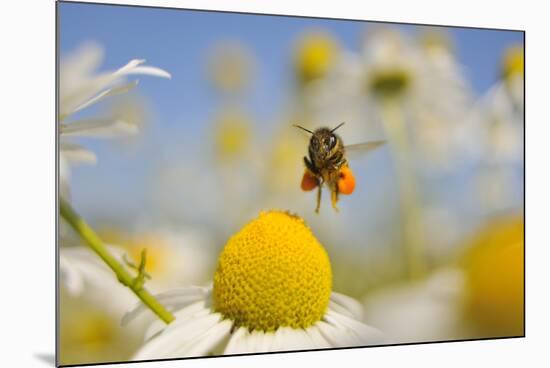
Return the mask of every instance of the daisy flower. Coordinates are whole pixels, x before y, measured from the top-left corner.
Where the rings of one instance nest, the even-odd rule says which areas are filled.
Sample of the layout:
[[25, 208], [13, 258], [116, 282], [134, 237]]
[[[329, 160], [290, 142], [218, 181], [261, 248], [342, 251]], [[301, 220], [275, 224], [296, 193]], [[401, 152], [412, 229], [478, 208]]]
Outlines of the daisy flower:
[[[284, 212], [270, 211], [263, 213], [230, 238], [220, 255], [212, 286], [176, 289], [158, 295], [158, 300], [174, 313], [176, 320], [168, 325], [158, 321], [153, 322], [148, 329], [145, 343], [134, 356], [135, 360], [162, 358], [309, 349], [380, 344], [383, 340], [379, 331], [362, 323], [362, 306], [351, 298], [332, 291], [332, 273], [328, 255], [301, 218]], [[141, 304], [123, 318], [124, 325], [143, 313], [146, 309]]]
[[[142, 249], [147, 248], [147, 259], [145, 270], [151, 277], [147, 282], [147, 287], [154, 292], [161, 292], [182, 283], [189, 285], [206, 282], [206, 273], [213, 261], [208, 254], [210, 240], [199, 231], [173, 230], [167, 227], [152, 231], [145, 231], [133, 234], [126, 234], [116, 230], [105, 230], [100, 232], [100, 236], [108, 245], [109, 252], [115, 256], [120, 263], [125, 265], [126, 261], [139, 264]], [[105, 290], [105, 284], [109, 287], [113, 285], [120, 286], [132, 306], [135, 300], [135, 296], [130, 290], [119, 283], [111, 269], [107, 267], [93, 251], [87, 247], [75, 245], [60, 247], [60, 264], [61, 280], [65, 288], [73, 295], [88, 293], [90, 289], [96, 289]], [[126, 312], [129, 306], [125, 301], [121, 310]]]
[[59, 78], [59, 113], [58, 117], [60, 126], [60, 175], [62, 186], [67, 190], [69, 175], [69, 165], [76, 163], [95, 163], [96, 159], [94, 154], [76, 143], [72, 142], [70, 138], [87, 136], [92, 137], [111, 137], [123, 134], [131, 134], [136, 132], [136, 126], [131, 122], [125, 121], [114, 116], [99, 118], [87, 118], [70, 120], [74, 115], [108, 97], [128, 92], [137, 86], [139, 80], [127, 81], [127, 76], [134, 74], [148, 75], [167, 78], [171, 77], [169, 73], [159, 68], [143, 65], [146, 60], [136, 59], [132, 60], [120, 68], [114, 71], [97, 73], [96, 70], [103, 57], [103, 50], [96, 44], [85, 44], [72, 54], [66, 56], [60, 63]]
[[334, 38], [328, 33], [321, 30], [312, 30], [302, 36], [299, 40], [295, 47], [294, 54], [294, 68], [297, 82], [301, 87], [305, 87], [309, 84], [326, 77], [336, 62], [339, 49], [339, 46]]
[[383, 288], [367, 296], [364, 301], [366, 323], [375, 323], [384, 331], [389, 343], [402, 343], [458, 339], [464, 337], [461, 333], [460, 303], [464, 287], [464, 275], [460, 269], [448, 267], [435, 271], [425, 279]]
[[59, 363], [63, 365], [87, 363], [99, 363], [109, 361], [121, 361], [128, 360], [139, 347], [141, 343], [145, 325], [141, 323], [137, 323], [129, 328], [120, 326], [120, 308], [112, 308], [113, 304], [120, 305], [119, 299], [125, 297], [118, 290], [105, 288], [103, 292], [103, 301], [87, 294], [72, 295], [65, 289], [60, 289], [60, 316], [58, 329], [59, 333]]
[[470, 137], [476, 137], [474, 148], [471, 153], [475, 161], [479, 166], [476, 175], [477, 196], [488, 212], [496, 212], [522, 206], [522, 184], [524, 161], [523, 149], [524, 131], [524, 117], [523, 74], [524, 68], [523, 47], [515, 46], [508, 49], [502, 61], [501, 72], [502, 77], [481, 99], [476, 109], [468, 121], [468, 131], [464, 132]]
[[524, 219], [517, 215], [507, 215], [490, 221], [482, 226], [474, 234], [461, 241], [458, 245], [463, 251], [455, 265], [442, 267], [434, 271], [424, 279], [383, 288], [368, 295], [364, 300], [365, 322], [375, 324], [382, 329], [390, 343], [400, 343], [481, 338], [504, 336], [521, 336], [524, 332], [524, 279], [523, 254]]
[[[136, 297], [131, 290], [118, 281], [112, 270], [88, 247], [75, 245], [61, 247], [59, 255], [60, 279], [60, 357], [62, 364], [75, 364], [83, 361], [92, 362], [128, 360], [141, 344], [147, 325], [156, 318], [152, 315], [143, 315], [132, 326], [121, 328], [120, 321], [123, 316], [135, 303]], [[139, 264], [141, 249], [147, 248], [146, 272], [153, 278], [147, 281], [147, 288], [155, 292], [161, 292], [169, 288], [176, 281], [190, 283], [204, 280], [206, 264], [209, 260], [206, 253], [204, 237], [197, 233], [169, 231], [169, 228], [129, 237], [111, 233], [103, 239], [120, 241], [121, 246], [107, 245], [109, 251], [122, 265], [127, 261]], [[67, 244], [70, 240], [66, 238], [61, 238]]]
[[464, 315], [471, 324], [472, 334], [476, 337], [511, 336], [522, 336], [525, 332], [524, 320], [525, 316], [524, 263], [524, 217], [520, 214], [507, 214], [491, 219], [478, 230], [466, 245], [466, 252], [461, 261], [465, 277], [464, 300]]
[[[60, 248], [59, 260], [60, 276], [59, 360], [61, 364], [76, 364], [84, 362], [126, 361], [138, 348], [145, 330], [147, 320], [144, 317], [128, 328], [121, 328], [120, 320], [124, 314], [135, 302], [135, 295], [126, 287], [119, 283], [112, 271], [87, 247], [73, 246]], [[110, 246], [109, 250], [121, 260], [123, 254], [118, 248]]]
[[212, 49], [207, 62], [208, 70], [207, 69], [208, 78], [217, 90], [226, 94], [225, 98], [244, 91], [250, 86], [254, 76], [256, 61], [252, 52], [241, 43], [234, 41], [226, 41], [216, 46], [213, 50]]
[[[472, 87], [467, 83], [462, 67], [455, 58], [450, 40], [442, 33], [432, 30], [425, 31], [418, 41], [392, 29], [381, 28], [367, 34], [363, 49], [363, 84], [368, 107], [373, 111], [372, 120], [381, 120], [390, 141], [400, 140], [399, 134], [411, 134], [411, 148], [424, 168], [443, 170], [454, 170], [461, 158], [464, 142], [456, 139], [456, 132], [464, 121], [473, 99]], [[397, 118], [401, 120], [403, 133], [394, 133]]]

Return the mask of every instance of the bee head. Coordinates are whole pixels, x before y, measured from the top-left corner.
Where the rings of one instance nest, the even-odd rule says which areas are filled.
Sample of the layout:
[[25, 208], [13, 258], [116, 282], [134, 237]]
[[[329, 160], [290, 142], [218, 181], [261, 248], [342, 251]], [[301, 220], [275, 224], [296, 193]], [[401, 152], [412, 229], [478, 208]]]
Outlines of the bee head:
[[298, 125], [294, 126], [305, 131], [311, 134], [310, 145], [310, 152], [312, 151], [318, 158], [325, 159], [330, 156], [333, 151], [337, 146], [340, 140], [334, 132], [345, 123], [342, 123], [332, 129], [326, 128], [319, 128], [313, 132], [305, 128]]
[[327, 128], [321, 128], [315, 131], [310, 140], [311, 147], [320, 157], [324, 158], [328, 157], [337, 144], [338, 140], [337, 136], [333, 132]]

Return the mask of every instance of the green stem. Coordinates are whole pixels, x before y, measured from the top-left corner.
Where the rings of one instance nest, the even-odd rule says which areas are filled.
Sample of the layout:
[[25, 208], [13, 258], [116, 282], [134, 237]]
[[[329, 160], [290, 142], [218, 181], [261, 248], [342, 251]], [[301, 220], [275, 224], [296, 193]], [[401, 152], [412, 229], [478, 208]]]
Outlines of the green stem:
[[108, 250], [98, 236], [88, 224], [76, 212], [66, 200], [60, 197], [60, 211], [61, 215], [80, 236], [85, 242], [108, 266], [116, 275], [117, 279], [124, 285], [133, 291], [136, 296], [162, 320], [166, 323], [172, 322], [175, 318], [158, 300], [138, 283], [135, 282], [135, 279], [113, 255]]
[[417, 185], [409, 157], [412, 153], [409, 143], [408, 134], [399, 101], [393, 98], [385, 98], [382, 102], [382, 114], [384, 126], [387, 135], [395, 166], [399, 184], [401, 207], [403, 212], [404, 230], [405, 237], [404, 241], [405, 253], [409, 276], [412, 280], [421, 277], [426, 272], [426, 266], [424, 261], [425, 251], [425, 242], [421, 217]]

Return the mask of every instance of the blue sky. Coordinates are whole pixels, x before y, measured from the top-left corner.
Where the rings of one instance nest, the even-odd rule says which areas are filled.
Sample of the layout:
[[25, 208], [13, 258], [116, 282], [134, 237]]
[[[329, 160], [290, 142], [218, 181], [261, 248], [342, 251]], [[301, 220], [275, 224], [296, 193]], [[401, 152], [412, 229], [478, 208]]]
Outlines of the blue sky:
[[[292, 48], [297, 38], [303, 31], [313, 28], [321, 28], [331, 32], [347, 50], [358, 50], [361, 33], [371, 25], [365, 22], [235, 14], [179, 10], [64, 3], [59, 3], [60, 49], [62, 56], [85, 41], [94, 40], [104, 46], [106, 57], [101, 69], [108, 70], [118, 68], [134, 58], [146, 59], [147, 63], [170, 71], [173, 77], [171, 81], [147, 77], [140, 78], [139, 90], [149, 101], [156, 124], [149, 137], [148, 145], [169, 154], [171, 147], [159, 147], [158, 142], [171, 131], [196, 130], [199, 125], [211, 119], [216, 105], [211, 87], [205, 79], [205, 59], [211, 47], [224, 40], [239, 40], [257, 55], [257, 78], [245, 105], [253, 115], [264, 121], [274, 118], [284, 103], [291, 79], [290, 66]], [[142, 202], [145, 189], [142, 178], [147, 174], [147, 156], [151, 151], [145, 150], [130, 160], [122, 155], [117, 155], [109, 143], [93, 142], [91, 146], [98, 156], [99, 166], [92, 168], [77, 168], [74, 173], [75, 201], [83, 207], [93, 207], [103, 183], [108, 183], [109, 187], [104, 193], [113, 193], [105, 199], [126, 210], [138, 210], [136, 203]], [[519, 32], [452, 28], [448, 28], [460, 62], [464, 65], [469, 80], [478, 94], [483, 94], [496, 80], [502, 52], [510, 45], [523, 42], [523, 34]], [[418, 27], [401, 25], [400, 28], [406, 32], [415, 32]], [[132, 190], [128, 190], [128, 182], [132, 182]], [[200, 137], [194, 135], [195, 145]], [[123, 171], [125, 175], [116, 174]]]

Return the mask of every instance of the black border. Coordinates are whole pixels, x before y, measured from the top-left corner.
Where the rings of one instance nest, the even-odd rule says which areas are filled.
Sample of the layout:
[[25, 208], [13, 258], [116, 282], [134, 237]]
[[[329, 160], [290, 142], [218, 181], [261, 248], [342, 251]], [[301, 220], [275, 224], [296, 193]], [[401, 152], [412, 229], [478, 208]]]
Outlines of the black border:
[[55, 339], [55, 367], [79, 367], [141, 363], [173, 361], [247, 356], [281, 354], [373, 348], [448, 343], [502, 340], [526, 337], [526, 224], [526, 212], [525, 208], [526, 200], [526, 120], [526, 68], [524, 67], [524, 78], [523, 93], [524, 97], [523, 116], [523, 231], [524, 254], [523, 265], [523, 284], [524, 288], [523, 303], [524, 308], [523, 317], [523, 334], [515, 336], [491, 337], [451, 340], [444, 340], [420, 342], [357, 346], [302, 350], [233, 354], [213, 356], [204, 356], [142, 360], [135, 360], [78, 364], [60, 365], [59, 359], [60, 345], [60, 334], [59, 329], [60, 311], [59, 270], [59, 246], [60, 242], [59, 221], [59, 127], [58, 120], [59, 98], [59, 60], [60, 56], [59, 43], [60, 24], [59, 19], [59, 5], [63, 3], [123, 7], [145, 8], [202, 12], [223, 13], [247, 15], [262, 15], [283, 17], [362, 22], [385, 24], [396, 24], [418, 26], [468, 29], [521, 32], [523, 36], [523, 56], [525, 61], [526, 53], [526, 30], [515, 29], [465, 26], [439, 24], [417, 23], [384, 21], [352, 18], [338, 18], [314, 16], [277, 14], [237, 11], [185, 8], [162, 6], [123, 4], [117, 4], [80, 1], [56, 0], [55, 9], [55, 151], [55, 205], [56, 209], [55, 218], [56, 237], [55, 248], [55, 310], [56, 314]]

